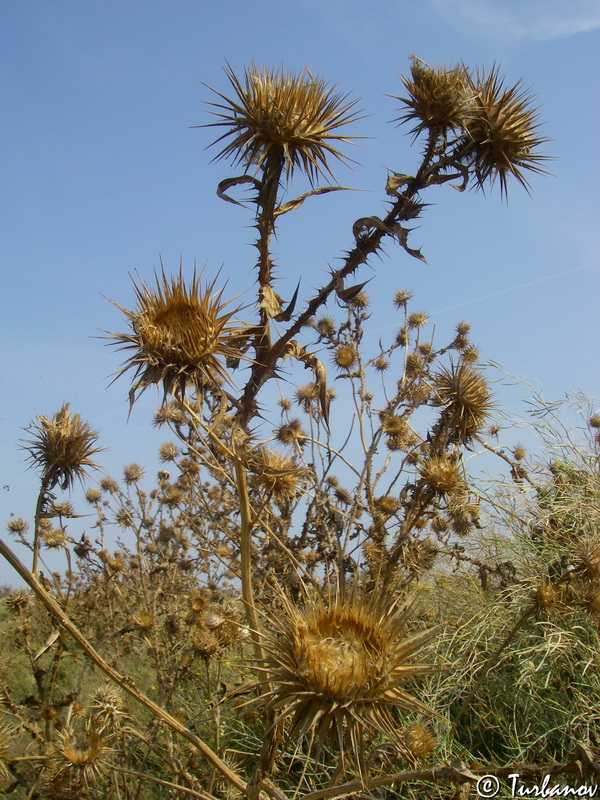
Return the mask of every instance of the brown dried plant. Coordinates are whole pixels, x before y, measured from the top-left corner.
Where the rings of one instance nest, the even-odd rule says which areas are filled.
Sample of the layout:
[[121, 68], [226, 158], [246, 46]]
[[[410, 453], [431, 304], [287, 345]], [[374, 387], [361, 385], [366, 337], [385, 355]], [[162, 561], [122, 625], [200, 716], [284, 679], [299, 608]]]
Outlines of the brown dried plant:
[[[48, 796], [84, 796], [100, 783], [108, 796], [139, 797], [141, 784], [206, 798], [230, 792], [282, 800], [283, 791], [324, 791], [331, 797], [348, 793], [339, 783], [347, 773], [357, 773], [358, 791], [373, 788], [374, 763], [384, 750], [388, 780], [395, 769], [434, 758], [441, 741], [418, 717], [431, 714], [439, 723], [447, 695], [424, 688], [439, 680], [434, 645], [443, 615], [406, 604], [416, 586], [429, 586], [436, 565], [444, 577], [461, 568], [508, 581], [511, 571], [468, 550], [481, 525], [482, 495], [468, 478], [466, 456], [477, 446], [497, 453], [522, 483], [524, 454], [515, 447], [512, 455], [488, 443], [485, 432], [494, 411], [490, 386], [464, 321], [446, 345], [434, 345], [425, 311], [411, 309], [411, 291], [399, 290], [393, 297], [399, 328], [389, 343], [367, 348], [364, 328], [371, 312], [366, 283], [352, 276], [390, 241], [419, 261], [425, 256], [409, 244], [410, 227], [426, 208], [422, 195], [431, 186], [459, 180], [458, 188], [498, 184], [504, 197], [511, 176], [527, 189], [526, 172], [542, 172], [537, 113], [519, 84], [507, 90], [497, 70], [472, 72], [463, 65], [433, 68], [414, 57], [399, 116], [425, 144], [415, 174], [389, 173], [386, 212], [354, 221], [350, 247], [324, 283], [302, 304], [298, 288], [285, 300], [275, 290], [272, 241], [281, 217], [323, 193], [347, 188], [315, 184], [349, 159], [339, 148], [357, 139], [346, 128], [360, 118], [354, 102], [315, 76], [250, 65], [240, 78], [228, 64], [225, 72], [234, 96], [218, 91], [212, 107], [220, 158], [242, 167], [243, 174], [220, 181], [218, 195], [231, 202], [231, 189], [250, 186], [257, 239], [255, 310], [239, 320], [242, 308], [224, 297], [217, 276], [203, 284], [203, 272], [169, 277], [162, 264], [155, 285], [135, 280], [136, 308], [113, 303], [124, 315], [129, 329], [107, 337], [128, 355], [116, 376], [130, 375], [129, 408], [149, 386], [162, 387], [162, 401], [153, 422], [170, 433], [158, 452], [162, 464], [150, 489], [150, 473], [135, 462], [125, 466], [120, 483], [107, 475], [85, 493], [95, 520], [73, 534], [73, 508], [50, 493], [58, 485], [68, 490], [93, 464], [97, 434], [65, 405], [53, 419], [40, 418], [27, 448], [43, 477], [32, 545], [24, 520], [12, 519], [9, 531], [34, 551], [33, 570], [17, 566], [33, 593], [14, 592], [6, 598], [12, 634], [36, 683], [30, 698], [6, 691], [11, 713], [33, 745], [40, 763], [6, 762], [17, 783], [32, 794], [43, 784]], [[511, 636], [499, 639], [462, 704], [468, 715], [487, 676], [524, 626], [566, 594], [595, 609], [597, 542], [587, 537], [568, 576], [535, 575]], [[115, 686], [99, 688], [93, 667], [68, 671], [80, 658], [65, 630]], [[65, 574], [37, 578], [48, 549], [65, 559]], [[298, 171], [307, 178], [312, 189], [289, 201], [285, 195]], [[153, 716], [151, 723], [123, 699], [122, 690]], [[350, 402], [351, 416], [334, 413], [343, 396]], [[269, 389], [280, 389], [279, 412]]]

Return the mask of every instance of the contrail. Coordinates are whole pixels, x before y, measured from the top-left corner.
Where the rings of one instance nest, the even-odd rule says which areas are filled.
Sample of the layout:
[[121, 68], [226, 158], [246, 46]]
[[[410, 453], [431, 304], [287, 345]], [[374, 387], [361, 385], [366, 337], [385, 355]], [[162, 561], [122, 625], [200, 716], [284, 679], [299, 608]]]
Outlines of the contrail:
[[[458, 303], [454, 305], [437, 310], [427, 315], [430, 317], [452, 310], [460, 308], [482, 301], [493, 298], [556, 278], [562, 276], [590, 268], [599, 265], [600, 261], [596, 261], [577, 267], [562, 271], [507, 288], [469, 300]], [[367, 331], [367, 333], [375, 333], [397, 327], [397, 324], [393, 324], [378, 329]]]

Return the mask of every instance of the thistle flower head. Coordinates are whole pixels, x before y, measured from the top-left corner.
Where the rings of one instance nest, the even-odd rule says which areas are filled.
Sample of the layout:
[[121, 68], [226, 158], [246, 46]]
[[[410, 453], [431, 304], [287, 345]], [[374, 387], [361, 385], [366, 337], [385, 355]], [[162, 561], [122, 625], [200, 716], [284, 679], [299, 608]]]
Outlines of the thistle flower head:
[[148, 386], [162, 384], [165, 399], [170, 395], [182, 398], [189, 385], [201, 395], [208, 389], [217, 393], [223, 380], [230, 380], [222, 359], [243, 359], [244, 328], [233, 318], [239, 308], [227, 308], [230, 302], [221, 300], [223, 289], [215, 290], [216, 277], [208, 286], [201, 287], [201, 276], [194, 273], [191, 283], [186, 284], [181, 266], [178, 276], [167, 278], [162, 267], [160, 276], [156, 276], [156, 288], [141, 280], [135, 286], [137, 309], [129, 310], [112, 301], [125, 315], [129, 321], [130, 331], [126, 333], [109, 333], [110, 342], [121, 349], [133, 352], [118, 372], [117, 377], [131, 369], [135, 371], [129, 395], [131, 405]]
[[332, 173], [327, 159], [332, 156], [347, 164], [351, 160], [335, 147], [333, 143], [348, 143], [355, 137], [340, 133], [340, 128], [358, 119], [359, 115], [354, 110], [356, 100], [348, 100], [348, 96], [337, 92], [319, 76], [313, 77], [307, 68], [298, 73], [287, 72], [282, 68], [261, 68], [254, 63], [245, 69], [241, 80], [228, 64], [225, 71], [234, 92], [233, 98], [213, 89], [223, 102], [210, 103], [219, 120], [207, 125], [221, 127], [226, 130], [213, 144], [228, 140], [216, 158], [231, 158], [235, 164], [259, 168], [276, 165], [290, 178], [296, 168], [302, 170], [312, 182], [321, 174]]
[[462, 363], [458, 366], [453, 364], [448, 368], [443, 369], [434, 377], [435, 403], [444, 407], [440, 423], [445, 426], [449, 441], [467, 443], [483, 426], [493, 407], [490, 390], [484, 376], [470, 364]]
[[461, 161], [474, 169], [478, 189], [482, 188], [488, 180], [492, 185], [497, 179], [500, 184], [501, 194], [506, 198], [508, 179], [512, 175], [528, 191], [529, 185], [523, 171], [539, 173], [546, 172], [540, 165], [549, 157], [537, 152], [538, 147], [549, 140], [540, 134], [537, 109], [532, 105], [532, 96], [522, 89], [521, 81], [507, 89], [496, 65], [487, 75], [481, 73], [468, 77], [472, 87], [473, 101], [465, 126], [465, 135], [462, 146]]
[[430, 456], [424, 460], [421, 472], [422, 479], [425, 484], [438, 495], [444, 495], [456, 488], [461, 479], [460, 468], [456, 458], [451, 454], [444, 452], [439, 454], [435, 454]]
[[113, 749], [109, 747], [107, 738], [94, 729], [93, 724], [89, 724], [85, 732], [79, 734], [70, 727], [66, 727], [58, 733], [57, 741], [53, 744], [45, 767], [46, 787], [46, 796], [63, 800], [73, 800], [86, 796], [91, 787], [97, 787], [109, 768]]
[[256, 476], [256, 483], [268, 491], [275, 500], [285, 501], [291, 499], [300, 493], [306, 473], [295, 458], [277, 452], [266, 448], [259, 448], [253, 455], [249, 466]]
[[415, 122], [412, 132], [416, 137], [423, 131], [430, 131], [435, 135], [445, 135], [447, 131], [461, 127], [470, 104], [470, 96], [468, 82], [468, 73], [465, 67], [460, 65], [449, 68], [443, 66], [433, 67], [413, 55], [411, 66], [411, 77], [402, 76], [402, 80], [408, 93], [408, 97], [399, 97], [406, 110], [399, 118], [399, 122]]
[[277, 713], [277, 722], [287, 720], [289, 737], [306, 738], [321, 745], [330, 738], [343, 758], [349, 753], [362, 770], [365, 742], [381, 735], [391, 739], [402, 749], [398, 734], [398, 726], [392, 712], [396, 708], [413, 713], [435, 714], [432, 710], [404, 688], [405, 682], [433, 670], [431, 666], [411, 663], [412, 655], [435, 635], [435, 630], [408, 632], [407, 623], [410, 607], [391, 602], [388, 595], [366, 595], [359, 587], [347, 592], [340, 590], [327, 599], [320, 595], [306, 595], [303, 608], [282, 595], [283, 613], [269, 618], [270, 633], [266, 634], [266, 679], [271, 687], [261, 700]]
[[18, 588], [11, 591], [6, 595], [5, 600], [6, 605], [10, 612], [17, 615], [22, 612], [27, 610], [29, 608], [31, 599], [30, 593], [26, 590], [22, 588]]
[[49, 490], [59, 483], [63, 490], [71, 488], [77, 478], [81, 480], [87, 473], [86, 468], [96, 468], [97, 464], [92, 459], [93, 455], [104, 449], [96, 446], [98, 432], [91, 429], [90, 425], [82, 420], [79, 414], [71, 414], [68, 403], [64, 403], [59, 411], [51, 419], [40, 415], [29, 429], [35, 434], [32, 439], [23, 441], [23, 449], [28, 451], [30, 464], [42, 468], [43, 478], [49, 482]]

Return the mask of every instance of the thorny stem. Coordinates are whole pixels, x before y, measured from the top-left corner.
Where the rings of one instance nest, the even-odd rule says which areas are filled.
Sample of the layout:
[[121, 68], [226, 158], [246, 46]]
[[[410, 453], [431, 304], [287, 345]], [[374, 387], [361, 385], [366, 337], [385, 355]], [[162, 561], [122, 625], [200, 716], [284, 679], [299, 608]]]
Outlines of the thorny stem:
[[49, 499], [50, 477], [48, 474], [43, 474], [41, 481], [41, 486], [36, 505], [35, 516], [35, 526], [33, 548], [33, 553], [32, 574], [37, 577], [40, 546], [40, 534], [41, 520], [45, 517], [46, 507]]
[[[434, 143], [430, 141], [417, 174], [409, 181], [403, 194], [394, 202], [390, 211], [383, 219], [383, 227], [375, 229], [369, 236], [361, 237], [349, 252], [342, 267], [331, 274], [331, 279], [309, 302], [305, 310], [279, 339], [268, 347], [257, 350], [257, 358], [251, 369], [251, 375], [243, 391], [237, 416], [243, 428], [256, 412], [256, 398], [261, 388], [274, 374], [276, 365], [284, 355], [287, 345], [307, 324], [317, 311], [340, 286], [345, 278], [351, 275], [373, 254], [378, 250], [384, 237], [393, 234], [393, 226], [399, 221], [412, 218], [414, 199], [431, 181], [433, 170], [441, 161], [432, 163], [435, 153]], [[263, 309], [261, 309], [261, 329], [263, 317]]]
[[252, 585], [251, 542], [252, 534], [252, 518], [247, 486], [245, 468], [237, 456], [234, 460], [241, 523], [240, 528], [240, 550], [242, 597], [256, 657], [261, 660], [264, 656], [260, 640], [259, 626]]

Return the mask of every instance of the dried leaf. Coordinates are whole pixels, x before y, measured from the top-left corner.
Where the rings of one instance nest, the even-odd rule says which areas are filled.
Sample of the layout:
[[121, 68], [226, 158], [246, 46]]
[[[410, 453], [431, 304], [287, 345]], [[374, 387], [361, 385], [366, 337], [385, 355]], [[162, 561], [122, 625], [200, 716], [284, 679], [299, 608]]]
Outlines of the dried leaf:
[[386, 233], [390, 233], [390, 229], [378, 216], [367, 217], [360, 218], [353, 224], [353, 234], [356, 240], [358, 241], [366, 235], [370, 235], [369, 232], [374, 229], [380, 230]]
[[53, 646], [58, 639], [60, 635], [60, 629], [57, 628], [52, 631], [48, 637], [44, 645], [38, 652], [34, 657], [34, 661], [38, 659], [48, 650]]
[[338, 297], [344, 302], [349, 303], [355, 298], [372, 279], [359, 284], [357, 284], [347, 288], [338, 289], [337, 292]]
[[386, 193], [390, 195], [397, 196], [401, 194], [398, 190], [409, 183], [413, 178], [413, 176], [400, 173], [392, 173], [388, 178], [386, 184]]
[[239, 176], [225, 179], [218, 183], [217, 192], [218, 197], [228, 202], [245, 207], [245, 204], [236, 200], [225, 193], [227, 190], [234, 186], [245, 183], [252, 183], [257, 190], [260, 185], [258, 180], [252, 176], [246, 175]]
[[261, 288], [261, 294], [260, 307], [264, 309], [269, 317], [275, 318], [283, 312], [283, 303], [282, 298], [268, 285], [266, 285]]
[[292, 316], [297, 300], [299, 290], [300, 280], [290, 302], [285, 310], [278, 314], [274, 317], [275, 321], [280, 322], [286, 322], [290, 320]]
[[328, 186], [318, 187], [306, 192], [294, 199], [287, 202], [276, 209], [273, 215], [278, 216], [301, 206], [305, 199], [311, 196], [320, 195], [334, 191], [345, 190], [360, 191], [360, 188], [332, 185]]

